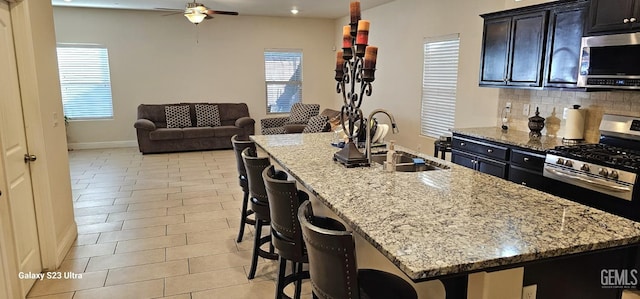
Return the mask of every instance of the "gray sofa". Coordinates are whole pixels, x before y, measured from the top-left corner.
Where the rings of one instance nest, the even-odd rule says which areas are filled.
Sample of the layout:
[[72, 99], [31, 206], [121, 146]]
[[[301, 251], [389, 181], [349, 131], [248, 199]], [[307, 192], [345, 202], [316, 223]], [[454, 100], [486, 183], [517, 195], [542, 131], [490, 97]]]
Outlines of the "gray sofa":
[[[220, 149], [232, 149], [231, 136], [238, 134], [238, 140], [248, 140], [248, 136], [255, 134], [255, 121], [250, 117], [248, 108], [245, 103], [182, 103], [180, 104], [142, 104], [138, 106], [137, 119], [134, 125], [136, 129], [139, 149], [143, 154], [154, 153], [189, 151]], [[179, 106], [188, 104], [191, 124], [181, 128], [167, 128], [167, 119], [165, 113], [165, 106]], [[197, 127], [195, 104], [206, 104], [217, 105], [219, 112], [220, 126]]]

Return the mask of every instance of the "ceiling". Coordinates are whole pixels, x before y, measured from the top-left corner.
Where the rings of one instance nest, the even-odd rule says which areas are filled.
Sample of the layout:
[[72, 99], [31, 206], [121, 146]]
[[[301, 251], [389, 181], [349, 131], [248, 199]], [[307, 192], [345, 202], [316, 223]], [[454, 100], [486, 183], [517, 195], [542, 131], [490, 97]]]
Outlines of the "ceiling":
[[[210, 9], [214, 10], [237, 11], [241, 15], [250, 15], [288, 17], [293, 17], [290, 10], [295, 7], [300, 11], [295, 17], [316, 18], [329, 18], [334, 19], [348, 15], [350, 0], [197, 0]], [[64, 0], [51, 0], [54, 6], [82, 7], [120, 9], [151, 10], [157, 8], [184, 9], [188, 0], [72, 0], [68, 2]], [[368, 9], [383, 4], [394, 1], [395, 0], [361, 0], [361, 10]]]

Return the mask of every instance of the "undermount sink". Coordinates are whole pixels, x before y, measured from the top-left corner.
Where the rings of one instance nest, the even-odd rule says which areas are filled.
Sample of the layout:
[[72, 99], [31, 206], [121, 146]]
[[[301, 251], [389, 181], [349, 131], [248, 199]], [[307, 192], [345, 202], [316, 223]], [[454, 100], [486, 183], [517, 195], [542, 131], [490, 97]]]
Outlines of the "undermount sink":
[[[424, 158], [425, 164], [415, 164], [413, 161], [414, 158], [421, 158], [421, 157], [402, 151], [396, 151], [396, 171], [401, 172], [416, 172], [436, 170], [442, 170], [449, 169], [449, 166], [437, 164]], [[371, 154], [371, 161], [382, 165], [386, 160], [386, 151]]]

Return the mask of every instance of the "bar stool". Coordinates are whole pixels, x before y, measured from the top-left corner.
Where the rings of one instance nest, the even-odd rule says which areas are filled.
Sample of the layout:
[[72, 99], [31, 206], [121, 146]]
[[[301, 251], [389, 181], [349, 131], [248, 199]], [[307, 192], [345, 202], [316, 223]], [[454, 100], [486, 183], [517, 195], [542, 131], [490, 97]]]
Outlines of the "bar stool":
[[[269, 157], [258, 157], [255, 149], [249, 148], [245, 148], [241, 153], [247, 173], [248, 182], [250, 193], [250, 199], [251, 209], [254, 211], [255, 225], [253, 253], [252, 257], [250, 270], [248, 275], [248, 279], [253, 279], [257, 268], [258, 256], [268, 259], [274, 260], [278, 260], [278, 255], [274, 252], [274, 248], [271, 242], [271, 235], [262, 237], [262, 227], [266, 225], [270, 225], [270, 213], [268, 200], [262, 175], [263, 170], [270, 166]], [[269, 251], [262, 250], [261, 246], [269, 242]]]
[[451, 152], [452, 150], [451, 145], [451, 141], [449, 140], [443, 140], [439, 139], [434, 141], [434, 156], [438, 158], [439, 151], [441, 152], [441, 156], [440, 158], [444, 160], [447, 152]]
[[253, 219], [249, 219], [248, 216], [253, 214], [253, 210], [248, 210], [249, 188], [247, 177], [247, 173], [245, 167], [244, 162], [241, 155], [242, 151], [246, 148], [251, 148], [255, 151], [256, 147], [254, 142], [249, 140], [243, 141], [238, 140], [238, 134], [231, 136], [231, 140], [233, 147], [237, 164], [237, 168], [239, 176], [239, 184], [244, 192], [243, 198], [240, 222], [240, 226], [238, 235], [237, 242], [241, 242], [244, 234], [245, 224], [251, 225], [255, 225], [255, 221]]
[[397, 276], [390, 273], [372, 269], [357, 269], [354, 240], [351, 232], [335, 224], [336, 220], [319, 219], [314, 216], [310, 203], [307, 201], [300, 206], [298, 216], [309, 257], [309, 269], [313, 292], [313, 298], [327, 299], [332, 298], [357, 299], [366, 298], [372, 299], [376, 298], [387, 299], [393, 298], [404, 299], [417, 299], [417, 293], [408, 282]]
[[[308, 257], [306, 252], [299, 222], [297, 218], [297, 212], [300, 204], [309, 200], [309, 196], [306, 192], [296, 189], [296, 181], [288, 181], [288, 176], [285, 172], [276, 170], [273, 165], [266, 168], [263, 172], [263, 177], [268, 197], [270, 210], [272, 242], [279, 256], [279, 270], [277, 280], [276, 294], [275, 298], [278, 299], [285, 297], [284, 288], [291, 283], [296, 283], [294, 298], [300, 299], [302, 279], [309, 279], [309, 271], [303, 271], [303, 264], [308, 262]], [[292, 264], [292, 274], [285, 277], [286, 265], [289, 260]]]

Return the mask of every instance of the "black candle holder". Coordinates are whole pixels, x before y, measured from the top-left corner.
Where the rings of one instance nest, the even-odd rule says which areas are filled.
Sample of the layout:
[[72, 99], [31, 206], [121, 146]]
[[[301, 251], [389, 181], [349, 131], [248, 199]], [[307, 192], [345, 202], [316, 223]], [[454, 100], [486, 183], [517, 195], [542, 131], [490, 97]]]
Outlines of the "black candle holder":
[[363, 142], [363, 140], [356, 141], [359, 132], [355, 132], [355, 124], [359, 121], [363, 122], [366, 121], [363, 116], [362, 110], [360, 109], [364, 96], [371, 96], [372, 92], [372, 87], [371, 83], [375, 80], [374, 74], [375, 68], [364, 68], [364, 56], [367, 45], [355, 45], [355, 40], [357, 32], [357, 21], [354, 23], [350, 23], [351, 27], [350, 34], [352, 40], [350, 48], [343, 48], [343, 54], [344, 62], [341, 70], [337, 66], [335, 77], [337, 82], [336, 91], [342, 94], [344, 103], [341, 109], [341, 122], [343, 130], [347, 136], [348, 140], [343, 149], [335, 153], [333, 159], [348, 167], [370, 166], [365, 154], [358, 150], [356, 142]]

